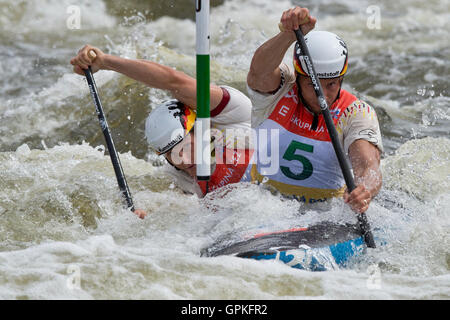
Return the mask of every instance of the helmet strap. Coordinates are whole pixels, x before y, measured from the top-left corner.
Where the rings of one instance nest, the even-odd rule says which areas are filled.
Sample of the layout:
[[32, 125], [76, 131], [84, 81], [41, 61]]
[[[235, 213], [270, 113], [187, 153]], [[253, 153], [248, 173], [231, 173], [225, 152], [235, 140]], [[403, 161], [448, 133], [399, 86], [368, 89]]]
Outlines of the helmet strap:
[[[302, 102], [302, 103], [310, 112], [315, 114], [307, 103], [303, 97], [299, 80], [300, 75], [296, 72], [297, 76], [296, 77], [296, 83], [298, 91], [298, 96]], [[344, 80], [344, 76], [341, 76], [341, 78], [339, 86], [340, 86], [339, 89], [338, 93], [332, 104], [337, 100], [340, 98], [341, 88], [342, 90], [342, 84]]]
[[296, 81], [297, 87], [298, 96], [303, 105], [305, 106], [307, 110], [314, 114], [315, 114], [312, 109], [308, 104], [304, 98], [302, 94], [302, 92], [299, 80], [300, 79], [300, 75], [297, 73]]
[[297, 86], [297, 90], [299, 99], [305, 107], [306, 109], [312, 113], [314, 118], [313, 119], [310, 129], [314, 131], [317, 129], [318, 124], [319, 116], [317, 113], [313, 112], [312, 108], [310, 107], [304, 98], [302, 94], [301, 88], [299, 80], [300, 75], [297, 72], [296, 82]]
[[341, 88], [342, 90], [342, 85], [344, 78], [344, 76], [341, 76], [341, 78], [339, 86], [340, 86], [339, 89], [338, 94], [336, 98], [333, 102], [333, 103], [340, 98]]
[[165, 157], [166, 161], [173, 167], [178, 171], [182, 170], [178, 168], [166, 157]]

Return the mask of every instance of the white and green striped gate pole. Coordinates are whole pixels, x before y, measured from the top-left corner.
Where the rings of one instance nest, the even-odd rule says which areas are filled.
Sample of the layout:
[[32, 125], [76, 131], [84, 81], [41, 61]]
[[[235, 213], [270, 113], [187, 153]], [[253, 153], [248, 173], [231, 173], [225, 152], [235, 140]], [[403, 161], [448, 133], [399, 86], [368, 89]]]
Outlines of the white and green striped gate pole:
[[210, 0], [196, 0], [196, 69], [197, 91], [197, 119], [195, 123], [195, 155], [197, 170], [197, 180], [210, 180], [211, 171], [210, 164], [211, 164], [210, 131], [210, 68], [209, 45], [210, 36], [209, 31], [209, 22]]

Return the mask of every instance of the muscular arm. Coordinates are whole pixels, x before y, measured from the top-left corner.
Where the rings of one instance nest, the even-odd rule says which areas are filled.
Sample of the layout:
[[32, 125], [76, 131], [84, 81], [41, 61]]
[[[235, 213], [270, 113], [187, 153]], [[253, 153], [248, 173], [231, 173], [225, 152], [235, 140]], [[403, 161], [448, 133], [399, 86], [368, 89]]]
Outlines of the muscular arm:
[[[367, 209], [371, 200], [377, 195], [382, 185], [382, 176], [380, 168], [380, 152], [378, 148], [366, 140], [360, 139], [352, 143], [349, 148], [349, 154], [352, 165], [355, 178], [355, 182], [357, 186], [350, 195], [347, 192], [344, 196], [345, 201], [357, 212], [365, 212]], [[368, 202], [366, 204], [364, 200]]]
[[[171, 68], [151, 61], [127, 59], [103, 53], [102, 51], [91, 46], [85, 46], [80, 51], [76, 57], [71, 60], [71, 64], [74, 65], [74, 71], [81, 75], [85, 75], [82, 69], [86, 69], [91, 64], [94, 73], [100, 69], [116, 71], [133, 79], [154, 88], [171, 91], [173, 97], [195, 109], [196, 107], [196, 80], [184, 73]], [[210, 98], [212, 111], [220, 103], [223, 94], [221, 88], [211, 84]], [[88, 54], [91, 51], [95, 51], [96, 58]]]
[[281, 82], [281, 73], [279, 67], [287, 50], [294, 41], [292, 32], [282, 32], [270, 39], [262, 45], [256, 50], [252, 60], [247, 78], [247, 82], [250, 88], [257, 91], [265, 93], [275, 91]]
[[310, 16], [309, 9], [298, 7], [284, 11], [280, 20], [282, 32], [267, 41], [256, 50], [252, 60], [247, 79], [249, 87], [263, 93], [271, 92], [277, 89], [281, 80], [281, 74], [279, 67], [287, 50], [296, 39], [294, 31], [301, 27], [303, 33], [306, 34], [315, 27], [316, 19]]

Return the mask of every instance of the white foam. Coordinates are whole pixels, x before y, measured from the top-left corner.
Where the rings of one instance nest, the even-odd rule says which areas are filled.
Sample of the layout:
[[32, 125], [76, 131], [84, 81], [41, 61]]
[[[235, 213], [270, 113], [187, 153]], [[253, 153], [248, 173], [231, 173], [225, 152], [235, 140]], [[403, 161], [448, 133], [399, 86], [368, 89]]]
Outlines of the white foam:
[[80, 13], [79, 19], [80, 23], [79, 28], [83, 30], [95, 28], [110, 28], [115, 26], [117, 22], [115, 18], [107, 14], [104, 2], [100, 1], [95, 1], [81, 0], [74, 2], [70, 0], [42, 0], [38, 1], [29, 1], [23, 2], [18, 6], [10, 5], [4, 9], [6, 14], [1, 16], [5, 18], [0, 20], [2, 27], [6, 31], [21, 34], [46, 33], [61, 34], [70, 31], [68, 21], [75, 12], [69, 7], [76, 7], [76, 11]]
[[[449, 141], [445, 138], [408, 141], [393, 155], [383, 159], [384, 188], [366, 213], [376, 236], [388, 243], [367, 253], [367, 257], [351, 270], [317, 273], [295, 270], [275, 261], [257, 261], [228, 257], [202, 258], [199, 251], [222, 235], [238, 238], [254, 233], [314, 224], [325, 219], [344, 222], [355, 218], [340, 198], [332, 202], [332, 209], [325, 211], [326, 217], [296, 202], [285, 200], [255, 185], [245, 186], [201, 200], [170, 186], [171, 181], [160, 169], [127, 153], [120, 156], [136, 207], [147, 210], [148, 215], [143, 221], [124, 208], [110, 160], [104, 148], [95, 148], [87, 144], [64, 144], [39, 151], [23, 144], [14, 151], [0, 153], [0, 292], [2, 299], [30, 298], [39, 299], [391, 299], [448, 299], [450, 283], [448, 275], [449, 219]], [[350, 46], [352, 57], [366, 69], [365, 56], [384, 48], [388, 53], [405, 59], [401, 52], [431, 52], [448, 46], [445, 28], [449, 20], [445, 1], [433, 1], [434, 7], [422, 8], [416, 0], [417, 8], [403, 10], [404, 2], [381, 3], [383, 29], [378, 33], [365, 30], [367, 2], [354, 1], [344, 4], [340, 14], [313, 12], [319, 19], [318, 28], [334, 30], [343, 36]], [[212, 9], [211, 51], [217, 79], [243, 83], [253, 53], [259, 44], [278, 32], [277, 25], [282, 11], [293, 6], [290, 1], [249, 0], [232, 0]], [[130, 27], [118, 26], [116, 19], [106, 14], [104, 3], [81, 1], [83, 30], [105, 30], [108, 45], [107, 49], [128, 57], [145, 57], [195, 74], [195, 22], [164, 17], [155, 21], [141, 21]], [[83, 77], [72, 74], [67, 61], [67, 70], [62, 72], [55, 83], [34, 93], [1, 103], [2, 143], [42, 134], [51, 134], [73, 119], [53, 115], [55, 110], [66, 106], [68, 100], [89, 95]], [[64, 1], [27, 2], [23, 15], [17, 11], [19, 24], [7, 27], [9, 16], [0, 15], [0, 23], [8, 31], [15, 29], [21, 37], [42, 33], [51, 39], [51, 33], [66, 34], [64, 11], [69, 2]], [[393, 116], [413, 124], [417, 110], [428, 111], [426, 103], [413, 103], [405, 109], [402, 103], [388, 98], [378, 101]], [[433, 113], [421, 118], [425, 124], [447, 119], [445, 104], [436, 106]], [[425, 76], [424, 98], [439, 99], [439, 93], [428, 95], [439, 74], [429, 72]], [[427, 26], [425, 34], [436, 32], [439, 39], [422, 37], [419, 44], [410, 38], [419, 26]], [[99, 72], [95, 77], [100, 89], [117, 76], [109, 72]], [[367, 270], [373, 261], [381, 266], [379, 287]], [[167, 94], [151, 89], [152, 101], [167, 98]], [[69, 45], [81, 46], [75, 33], [70, 33]], [[397, 69], [389, 76], [392, 81], [402, 77], [401, 70]], [[78, 271], [81, 280], [79, 289], [71, 281]], [[390, 84], [380, 84], [380, 89], [394, 90]], [[313, 7], [328, 6], [326, 1]], [[285, 60], [291, 64], [290, 52]], [[29, 70], [32, 63], [21, 66]], [[332, 0], [326, 10], [336, 4]], [[33, 21], [33, 9], [38, 13]], [[49, 19], [55, 23], [44, 24]]]

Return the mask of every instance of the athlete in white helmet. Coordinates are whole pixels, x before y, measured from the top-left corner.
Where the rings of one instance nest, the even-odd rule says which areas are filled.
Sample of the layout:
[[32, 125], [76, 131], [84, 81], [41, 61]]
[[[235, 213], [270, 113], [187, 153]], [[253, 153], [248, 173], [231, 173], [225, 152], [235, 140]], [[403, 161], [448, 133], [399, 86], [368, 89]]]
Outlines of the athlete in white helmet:
[[[194, 148], [193, 129], [196, 116], [196, 80], [181, 71], [151, 61], [127, 59], [104, 53], [99, 49], [86, 44], [70, 62], [74, 67], [74, 72], [81, 75], [85, 75], [83, 70], [91, 66], [93, 72], [100, 70], [110, 70], [118, 72], [152, 87], [169, 91], [175, 99], [154, 108], [147, 120], [145, 129], [147, 140], [150, 146], [157, 154], [164, 155], [169, 163], [174, 166], [168, 170], [176, 180], [177, 184], [185, 191], [195, 193], [201, 196], [217, 188], [230, 183], [238, 182], [245, 171], [251, 155], [250, 145], [236, 146], [233, 139], [227, 139], [226, 132], [232, 133], [234, 139], [238, 135], [246, 136], [250, 134], [251, 102], [243, 93], [232, 87], [211, 85], [210, 92], [211, 127], [212, 135], [216, 138], [212, 149], [214, 158], [212, 175], [209, 183], [196, 181], [196, 167], [194, 161]], [[141, 210], [135, 210], [142, 219], [146, 214]]]
[[226, 91], [224, 100], [211, 114], [211, 145], [211, 158], [213, 167], [212, 174], [208, 182], [196, 180], [196, 171], [194, 145], [194, 125], [196, 118], [196, 113], [192, 108], [175, 99], [167, 101], [154, 108], [146, 120], [145, 129], [148, 144], [158, 155], [164, 155], [167, 161], [175, 170], [168, 171], [175, 179], [177, 184], [185, 191], [197, 194], [200, 198], [212, 191], [225, 185], [241, 181], [253, 153], [250, 142], [246, 138], [250, 137], [250, 122], [251, 106], [248, 98], [238, 91], [230, 87], [224, 87]]
[[[247, 168], [252, 180], [265, 179], [265, 183], [277, 189], [282, 193], [308, 203], [323, 201], [333, 197], [344, 196], [344, 200], [357, 212], [364, 212], [368, 209], [370, 202], [382, 186], [382, 178], [380, 168], [380, 155], [383, 149], [378, 121], [374, 108], [354, 96], [342, 88], [342, 82], [348, 68], [348, 50], [344, 41], [334, 33], [323, 31], [310, 31], [315, 27], [316, 20], [306, 8], [296, 7], [283, 12], [279, 26], [281, 32], [261, 45], [254, 54], [247, 79], [248, 92], [253, 105], [252, 114], [252, 128], [279, 130], [279, 145], [276, 150], [268, 150], [272, 153], [279, 153], [279, 170], [267, 173], [263, 163], [256, 163]], [[300, 27], [303, 33], [317, 74], [342, 144], [351, 161], [357, 187], [350, 194], [346, 191], [344, 179], [332, 145], [320, 107], [298, 45], [294, 47], [293, 71], [289, 66], [282, 62], [286, 52], [296, 40], [294, 31]], [[259, 145], [259, 153], [264, 146]]]

